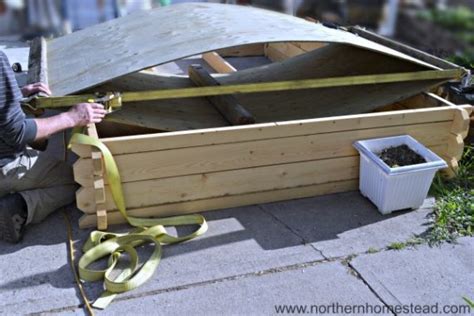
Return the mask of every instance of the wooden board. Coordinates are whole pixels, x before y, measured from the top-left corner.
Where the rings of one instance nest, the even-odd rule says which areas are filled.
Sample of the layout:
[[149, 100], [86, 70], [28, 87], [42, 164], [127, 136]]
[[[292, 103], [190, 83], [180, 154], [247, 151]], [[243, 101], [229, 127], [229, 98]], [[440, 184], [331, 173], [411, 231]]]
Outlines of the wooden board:
[[[452, 121], [444, 122], [359, 130], [308, 135], [293, 137], [285, 137], [263, 140], [196, 147], [122, 155], [117, 155], [115, 159], [122, 175], [122, 182], [131, 182], [148, 179], [158, 179], [177, 176], [231, 170], [286, 163], [339, 157], [356, 156], [358, 152], [351, 146], [355, 141], [370, 138], [374, 135], [385, 136], [394, 136], [408, 133], [427, 146], [446, 144], [452, 123]], [[74, 164], [75, 180], [83, 186], [92, 186], [91, 172], [93, 168], [92, 160], [82, 159]], [[432, 129], [431, 133], [425, 132]]]
[[[228, 127], [207, 129], [196, 131], [185, 131], [111, 138], [102, 138], [101, 140], [111, 151], [115, 156], [173, 149], [196, 147], [210, 145], [227, 144], [286, 137], [290, 137], [337, 132], [406, 125], [413, 125], [427, 123], [452, 121], [454, 117], [454, 109], [447, 107], [408, 110], [386, 113], [375, 113], [360, 115], [343, 116], [327, 118], [260, 124], [249, 126]], [[75, 145], [73, 149], [81, 157], [90, 157], [90, 148], [86, 146]], [[472, 106], [460, 106], [458, 107], [470, 113]]]
[[284, 42], [317, 42], [340, 43], [355, 46], [433, 69], [437, 68], [419, 60], [358, 36], [349, 32], [329, 28], [287, 15], [248, 7], [203, 3], [194, 3], [171, 6], [137, 13], [88, 28], [50, 41], [47, 48], [48, 75], [49, 83], [54, 95], [61, 96], [84, 90], [121, 76], [168, 62], [211, 51], [248, 44]]
[[[247, 194], [184, 202], [166, 204], [143, 208], [129, 210], [129, 215], [140, 217], [163, 217], [172, 216], [178, 214], [191, 214], [199, 212], [264, 203], [302, 198], [341, 192], [354, 191], [358, 189], [358, 180], [347, 180], [294, 188], [277, 190], [256, 192]], [[95, 227], [97, 223], [97, 217], [92, 214], [87, 214], [80, 218], [79, 224], [80, 228], [86, 228]], [[109, 224], [117, 224], [126, 222], [123, 217], [118, 211], [112, 211], [108, 213], [108, 220]]]
[[[125, 199], [128, 208], [136, 208], [178, 202], [205, 199], [243, 194], [262, 191], [270, 191], [302, 186], [354, 179], [358, 178], [358, 156], [303, 162], [262, 167], [193, 175], [143, 181], [128, 182], [123, 185]], [[83, 188], [77, 192], [78, 208], [87, 213], [95, 213], [95, 206], [91, 199], [94, 195], [94, 188]], [[109, 189], [107, 186], [107, 209], [112, 211], [116, 209]], [[222, 185], [226, 183], [230, 185]]]

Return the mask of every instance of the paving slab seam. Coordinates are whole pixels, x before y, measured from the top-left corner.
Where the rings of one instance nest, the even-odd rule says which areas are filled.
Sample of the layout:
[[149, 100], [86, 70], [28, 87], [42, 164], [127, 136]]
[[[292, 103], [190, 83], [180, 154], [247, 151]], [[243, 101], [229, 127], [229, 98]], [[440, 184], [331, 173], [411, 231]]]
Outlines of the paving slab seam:
[[350, 261], [356, 257], [358, 256], [356, 255], [352, 256], [349, 256], [345, 262], [342, 264], [346, 265], [349, 270], [351, 275], [362, 281], [365, 285], [378, 300], [395, 316], [397, 315], [393, 310], [390, 305], [386, 303], [384, 299], [377, 293], [356, 269], [352, 266]]
[[179, 291], [209, 285], [225, 282], [229, 282], [243, 279], [255, 277], [259, 277], [271, 274], [297, 270], [315, 266], [321, 264], [327, 263], [335, 261], [335, 260], [320, 259], [322, 260], [318, 260], [304, 263], [300, 263], [292, 265], [280, 267], [277, 267], [265, 270], [254, 272], [237, 275], [221, 278], [188, 284], [169, 288], [150, 291], [118, 297], [115, 301], [122, 301], [140, 298], [159, 294]]
[[38, 316], [48, 314], [56, 314], [64, 312], [73, 312], [79, 309], [84, 309], [84, 307], [82, 303], [81, 305], [73, 306], [69, 306], [57, 308], [49, 310], [42, 311], [29, 313], [23, 315], [30, 316]]
[[[253, 277], [258, 277], [270, 274], [297, 270], [315, 266], [321, 264], [338, 261], [338, 259], [332, 259], [330, 260], [324, 259], [280, 267], [254, 272], [237, 275], [200, 282], [187, 284], [179, 286], [145, 292], [129, 295], [122, 295], [116, 298], [115, 301], [123, 301], [130, 300], [172, 292], [219, 283], [233, 281]], [[72, 311], [78, 309], [83, 309], [83, 304], [80, 305], [68, 306], [47, 310], [31, 313], [26, 315], [31, 315], [52, 314], [67, 311]]]
[[291, 227], [277, 217], [273, 214], [265, 209], [264, 205], [258, 204], [260, 205], [257, 205], [260, 210], [274, 219], [274, 220], [282, 225], [293, 234], [297, 237], [301, 239], [303, 245], [307, 245], [320, 254], [324, 259], [329, 260], [331, 259], [326, 256], [325, 256], [323, 252], [312, 244], [312, 243], [308, 241]]

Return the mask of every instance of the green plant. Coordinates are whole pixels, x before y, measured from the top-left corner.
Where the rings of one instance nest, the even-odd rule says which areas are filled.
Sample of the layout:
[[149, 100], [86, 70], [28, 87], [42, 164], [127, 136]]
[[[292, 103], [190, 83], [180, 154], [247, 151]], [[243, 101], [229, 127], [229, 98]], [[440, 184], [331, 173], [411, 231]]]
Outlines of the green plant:
[[406, 244], [401, 242], [394, 242], [390, 244], [387, 248], [387, 249], [392, 250], [401, 250], [405, 248], [406, 246]]
[[451, 56], [446, 59], [449, 61], [463, 67], [474, 69], [474, 51], [470, 52], [466, 52]]
[[379, 250], [375, 249], [377, 248], [371, 247], [367, 250], [367, 253], [371, 254], [379, 252]]
[[469, 299], [470, 298], [464, 297], [463, 296], [463, 300], [472, 308], [474, 308], [474, 301]]
[[434, 227], [427, 233], [427, 238], [430, 243], [437, 243], [441, 241], [452, 241], [461, 236], [472, 236], [474, 232], [474, 149], [468, 146], [459, 165], [459, 169], [455, 178], [450, 180], [444, 180], [438, 176], [435, 179], [431, 188], [431, 192], [437, 199], [434, 214]]
[[419, 14], [420, 17], [429, 20], [450, 30], [455, 31], [461, 30], [464, 31], [474, 31], [474, 11], [467, 7], [460, 6], [455, 8], [449, 8], [445, 10], [437, 10], [426, 11]]

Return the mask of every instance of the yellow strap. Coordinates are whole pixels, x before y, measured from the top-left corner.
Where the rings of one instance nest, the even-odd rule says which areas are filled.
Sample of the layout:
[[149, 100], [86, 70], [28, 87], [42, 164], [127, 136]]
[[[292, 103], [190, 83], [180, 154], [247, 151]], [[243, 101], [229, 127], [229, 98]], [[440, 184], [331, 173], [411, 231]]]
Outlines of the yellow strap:
[[[426, 80], [433, 80], [446, 81], [452, 79], [459, 79], [468, 72], [463, 68], [458, 69], [440, 70], [432, 70], [412, 72], [381, 74], [338, 77], [283, 81], [252, 83], [199, 87], [166, 89], [134, 92], [122, 92], [119, 97], [111, 100], [121, 103], [156, 100], [213, 96], [222, 95], [248, 93], [256, 93], [313, 89], [336, 87], [365, 85]], [[38, 98], [26, 103], [35, 109], [44, 108], [56, 108], [60, 107], [71, 106], [77, 103], [88, 102], [97, 96], [86, 93], [85, 95], [74, 95], [59, 97], [50, 97]]]
[[[86, 281], [104, 280], [105, 291], [100, 298], [95, 301], [93, 307], [102, 309], [106, 308], [118, 293], [122, 293], [136, 288], [151, 278], [159, 264], [161, 257], [163, 244], [171, 244], [189, 240], [203, 234], [207, 231], [207, 223], [202, 215], [190, 215], [156, 219], [139, 218], [127, 216], [125, 200], [123, 194], [119, 170], [111, 153], [107, 147], [97, 139], [83, 134], [75, 133], [71, 139], [71, 143], [93, 146], [100, 150], [103, 156], [107, 178], [113, 199], [118, 209], [131, 226], [137, 227], [133, 231], [124, 234], [96, 231], [92, 232], [83, 249], [85, 253], [79, 261], [78, 266], [80, 278]], [[164, 226], [180, 226], [183, 225], [199, 225], [199, 229], [188, 235], [180, 237], [169, 235]], [[154, 244], [154, 250], [149, 259], [140, 267], [138, 255], [134, 248], [144, 244]], [[110, 275], [125, 252], [131, 260], [129, 265], [118, 277], [114, 278]], [[108, 268], [101, 270], [87, 268], [93, 263], [109, 255]]]

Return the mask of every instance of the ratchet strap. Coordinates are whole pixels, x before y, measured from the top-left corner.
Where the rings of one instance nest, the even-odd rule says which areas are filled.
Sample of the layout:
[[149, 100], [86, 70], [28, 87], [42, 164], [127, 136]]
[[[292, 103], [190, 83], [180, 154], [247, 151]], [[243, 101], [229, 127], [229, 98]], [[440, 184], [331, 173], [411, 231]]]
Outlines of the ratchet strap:
[[112, 110], [121, 108], [122, 103], [169, 99], [216, 96], [221, 95], [252, 93], [256, 93], [310, 89], [326, 88], [372, 84], [377, 84], [429, 80], [433, 80], [446, 81], [452, 79], [459, 79], [466, 75], [466, 70], [462, 68], [457, 69], [441, 70], [432, 70], [413, 72], [366, 75], [325, 78], [269, 82], [252, 83], [212, 86], [182, 88], [120, 93], [114, 92], [78, 95], [74, 95], [59, 97], [43, 97], [26, 99], [22, 101], [23, 105], [35, 110], [49, 108], [60, 108], [74, 105], [78, 103], [91, 102], [104, 103], [106, 107]]
[[[83, 134], [75, 133], [71, 139], [71, 143], [93, 146], [102, 152], [106, 175], [113, 199], [118, 209], [131, 226], [136, 227], [132, 232], [122, 234], [98, 231], [93, 231], [83, 248], [84, 253], [78, 262], [79, 277], [85, 281], [93, 281], [104, 280], [105, 292], [94, 302], [93, 307], [103, 309], [107, 307], [117, 294], [137, 288], [151, 278], [158, 266], [162, 255], [162, 245], [173, 244], [192, 239], [207, 232], [207, 223], [202, 215], [187, 215], [157, 219], [132, 217], [127, 215], [125, 200], [123, 194], [119, 170], [109, 149], [97, 139]], [[178, 237], [168, 234], [165, 226], [181, 226], [183, 225], [196, 225], [200, 227], [189, 235]], [[140, 266], [138, 254], [135, 248], [144, 244], [152, 244], [155, 248], [149, 259]], [[124, 254], [129, 256], [129, 266], [114, 278], [112, 273]], [[109, 256], [107, 268], [95, 270], [88, 266], [107, 256]]]

